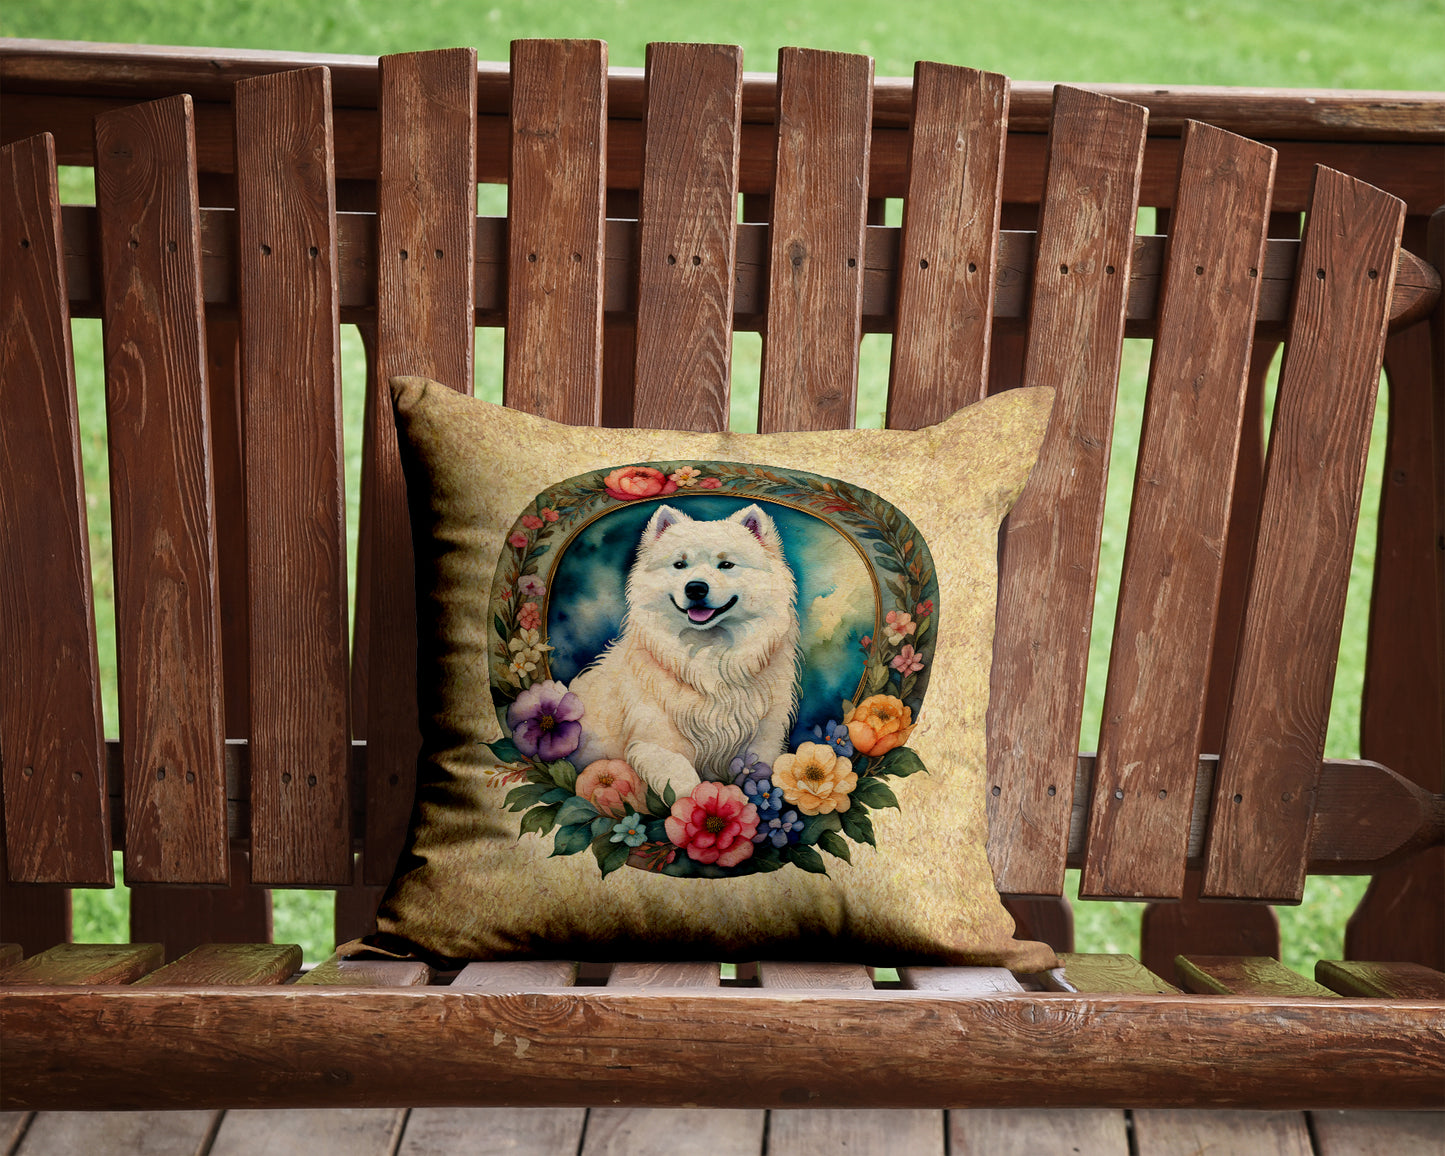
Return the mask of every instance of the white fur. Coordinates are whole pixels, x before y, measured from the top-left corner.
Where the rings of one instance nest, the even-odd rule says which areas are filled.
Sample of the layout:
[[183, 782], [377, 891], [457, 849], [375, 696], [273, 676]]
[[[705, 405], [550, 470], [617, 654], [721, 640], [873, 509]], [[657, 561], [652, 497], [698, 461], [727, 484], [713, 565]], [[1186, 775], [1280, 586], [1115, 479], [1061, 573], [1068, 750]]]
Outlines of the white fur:
[[[681, 798], [700, 780], [731, 781], [728, 764], [734, 756], [752, 751], [769, 764], [784, 750], [797, 706], [800, 632], [796, 607], [796, 584], [771, 517], [754, 504], [722, 520], [698, 521], [670, 506], [659, 506], [644, 531], [626, 585], [628, 609], [620, 634], [600, 657], [573, 680], [569, 688], [584, 701], [583, 743], [572, 759], [580, 769], [598, 758], [624, 758], [659, 794], [668, 783]], [[687, 610], [712, 617], [696, 622]]]

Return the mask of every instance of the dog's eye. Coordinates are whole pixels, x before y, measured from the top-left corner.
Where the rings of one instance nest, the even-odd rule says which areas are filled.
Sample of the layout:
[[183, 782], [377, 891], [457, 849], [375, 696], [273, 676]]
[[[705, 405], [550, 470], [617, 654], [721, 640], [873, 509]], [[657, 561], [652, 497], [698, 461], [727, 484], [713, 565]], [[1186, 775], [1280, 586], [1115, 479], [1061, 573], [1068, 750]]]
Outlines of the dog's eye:
[[717, 564], [717, 568], [724, 570], [733, 568], [735, 564], [730, 561], [723, 560]]
[[673, 563], [674, 568], [678, 569], [682, 569], [686, 568], [686, 564], [685, 560], [678, 560]]

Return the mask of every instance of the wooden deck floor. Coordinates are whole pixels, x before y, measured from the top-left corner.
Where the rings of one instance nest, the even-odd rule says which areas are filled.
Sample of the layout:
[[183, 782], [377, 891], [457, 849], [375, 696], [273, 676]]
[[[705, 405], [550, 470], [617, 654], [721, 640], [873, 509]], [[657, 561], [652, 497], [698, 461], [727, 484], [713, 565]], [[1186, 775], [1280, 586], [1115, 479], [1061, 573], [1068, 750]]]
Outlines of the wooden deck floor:
[[774, 1111], [643, 1109], [461, 1109], [184, 1112], [72, 1112], [0, 1113], [0, 1153], [10, 1156], [463, 1156], [795, 1156], [846, 1152], [850, 1156], [1046, 1156], [1353, 1156], [1445, 1156], [1445, 1113], [1032, 1110], [913, 1111], [841, 1110]]

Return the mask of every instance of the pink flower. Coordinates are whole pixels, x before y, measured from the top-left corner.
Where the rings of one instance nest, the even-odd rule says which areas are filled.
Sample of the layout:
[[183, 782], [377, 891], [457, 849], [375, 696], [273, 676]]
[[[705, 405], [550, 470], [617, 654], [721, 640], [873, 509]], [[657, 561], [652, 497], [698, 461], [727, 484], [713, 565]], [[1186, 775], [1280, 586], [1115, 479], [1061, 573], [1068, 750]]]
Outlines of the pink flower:
[[515, 532], [508, 539], [509, 544], [516, 548], [521, 549], [526, 547], [528, 543], [527, 536], [520, 532]]
[[541, 620], [539, 609], [536, 602], [526, 602], [520, 608], [518, 614], [518, 626], [524, 630], [535, 630], [540, 628]]
[[535, 515], [527, 514], [520, 519], [522, 526], [530, 530], [534, 530], [540, 528], [543, 524], [543, 519]]
[[675, 802], [664, 824], [668, 838], [696, 861], [732, 867], [753, 855], [752, 837], [756, 833], [759, 821], [756, 806], [748, 802], [742, 789], [734, 785], [703, 781], [688, 796]]
[[889, 641], [893, 645], [899, 645], [907, 635], [913, 634], [916, 629], [916, 624], [907, 612], [899, 611], [889, 611], [886, 616], [884, 629]]
[[922, 669], [924, 662], [911, 645], [905, 645], [898, 655], [894, 657], [890, 664], [893, 668], [905, 676], [916, 672]]
[[697, 483], [698, 487], [704, 489], [717, 489], [722, 485], [721, 480], [715, 477], [707, 477], [700, 479]]
[[640, 810], [644, 805], [645, 789], [639, 777], [626, 761], [618, 759], [605, 759], [592, 762], [578, 775], [575, 792], [594, 806], [599, 813], [614, 818], [622, 818], [631, 810]]
[[871, 650], [872, 644], [872, 636], [863, 636], [860, 640], [859, 645], [861, 650], [867, 653]]
[[930, 599], [919, 603], [916, 608], [916, 614], [919, 619], [926, 617], [933, 612], [934, 606], [934, 602]]
[[541, 510], [541, 515], [548, 523], [554, 523], [559, 519], [560, 515], [557, 510], [548, 507]]
[[677, 489], [677, 483], [654, 468], [643, 466], [620, 467], [608, 474], [604, 480], [604, 486], [609, 496], [619, 500], [633, 500], [671, 493]]
[[545, 592], [545, 585], [538, 575], [523, 575], [517, 579], [516, 585], [518, 590], [524, 597], [535, 600], [541, 598]]
[[683, 466], [669, 476], [669, 479], [684, 488], [693, 486], [701, 471], [692, 466]]

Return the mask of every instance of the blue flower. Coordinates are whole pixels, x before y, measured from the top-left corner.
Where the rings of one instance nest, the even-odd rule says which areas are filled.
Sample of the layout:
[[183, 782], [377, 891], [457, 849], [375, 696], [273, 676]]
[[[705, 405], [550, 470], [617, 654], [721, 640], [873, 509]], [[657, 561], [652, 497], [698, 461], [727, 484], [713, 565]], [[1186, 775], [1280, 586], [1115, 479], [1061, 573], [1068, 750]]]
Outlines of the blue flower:
[[772, 784], [770, 768], [742, 780], [740, 785], [748, 801], [757, 808], [760, 823], [764, 823], [779, 813], [784, 802], [782, 789]]
[[788, 810], [760, 822], [758, 830], [753, 839], [754, 843], [759, 843], [769, 839], [775, 847], [780, 849], [788, 845], [798, 843], [803, 825], [803, 821], [795, 810]]
[[825, 742], [832, 747], [838, 756], [845, 758], [852, 758], [855, 752], [847, 726], [830, 719], [824, 727], [814, 726], [811, 731], [820, 742]]
[[771, 766], [760, 759], [756, 752], [748, 751], [744, 755], [733, 758], [729, 765], [729, 770], [733, 777], [733, 781], [741, 787], [745, 778], [760, 776], [767, 778], [771, 777]]
[[630, 812], [620, 821], [615, 823], [610, 838], [612, 842], [625, 843], [628, 847], [635, 848], [641, 845], [646, 839], [643, 819], [636, 813]]

